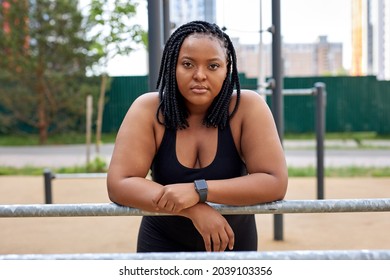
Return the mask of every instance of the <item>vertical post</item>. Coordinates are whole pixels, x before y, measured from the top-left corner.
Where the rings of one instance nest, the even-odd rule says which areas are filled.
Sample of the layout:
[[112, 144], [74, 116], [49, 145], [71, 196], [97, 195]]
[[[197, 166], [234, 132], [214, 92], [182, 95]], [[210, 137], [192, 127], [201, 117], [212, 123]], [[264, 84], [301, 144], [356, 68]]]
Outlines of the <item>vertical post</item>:
[[163, 43], [165, 44], [171, 34], [171, 30], [170, 13], [170, 7], [169, 0], [163, 0], [163, 24], [164, 22]]
[[325, 84], [319, 82], [315, 84], [316, 92], [316, 142], [317, 164], [317, 199], [324, 199], [324, 149], [325, 127], [326, 97], [326, 93]]
[[90, 150], [91, 142], [92, 122], [93, 108], [92, 95], [88, 95], [86, 101], [86, 162], [87, 166], [89, 165], [90, 161], [90, 154], [91, 154]]
[[[258, 60], [259, 65], [258, 69], [258, 73], [257, 86], [258, 93], [262, 95], [262, 90], [264, 86], [265, 82], [264, 73], [265, 65], [263, 51], [263, 33], [262, 14], [262, 0], [260, 0], [260, 15], [259, 30], [260, 28], [259, 35], [259, 41]], [[266, 95], [264, 93], [263, 98], [266, 99]]]
[[49, 169], [45, 169], [44, 172], [44, 185], [45, 199], [45, 203], [48, 204], [52, 204], [52, 179], [53, 177], [51, 172]]
[[[272, 110], [275, 121], [281, 142], [283, 145], [284, 129], [283, 102], [283, 98], [282, 94], [283, 84], [282, 56], [281, 27], [281, 14], [280, 0], [272, 0], [272, 22], [273, 26], [272, 45], [272, 61], [273, 69], [272, 71], [274, 83], [272, 98]], [[283, 240], [283, 214], [274, 214], [274, 240]]]
[[162, 0], [148, 0], [148, 37], [149, 59], [149, 91], [155, 91], [158, 77], [159, 70], [159, 66], [161, 62], [162, 44]]

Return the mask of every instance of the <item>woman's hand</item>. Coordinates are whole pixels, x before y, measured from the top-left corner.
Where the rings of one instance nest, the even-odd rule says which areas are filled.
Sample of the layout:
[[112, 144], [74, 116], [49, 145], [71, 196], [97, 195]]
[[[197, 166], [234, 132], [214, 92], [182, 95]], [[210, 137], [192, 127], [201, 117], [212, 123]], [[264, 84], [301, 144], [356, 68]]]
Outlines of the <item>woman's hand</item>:
[[232, 251], [234, 244], [234, 233], [232, 229], [224, 217], [217, 211], [206, 203], [200, 203], [188, 210], [188, 214], [187, 217], [191, 219], [195, 227], [203, 238], [205, 246], [206, 251], [209, 252], [213, 251], [216, 252], [220, 252], [225, 251], [227, 247]]
[[177, 213], [198, 203], [199, 201], [199, 196], [196, 191], [193, 183], [185, 183], [181, 184], [176, 184], [168, 185], [164, 186], [158, 194], [154, 197], [153, 202], [157, 210], [163, 210], [169, 212]]
[[153, 200], [157, 210], [163, 210], [168, 212], [177, 213], [183, 210], [187, 214], [183, 215], [191, 219], [195, 227], [201, 235], [204, 241], [206, 251], [216, 251], [214, 252], [225, 251], [227, 247], [232, 251], [234, 244], [234, 232], [224, 217], [216, 210], [207, 204], [203, 203], [199, 203], [199, 196], [192, 183], [177, 184], [167, 185], [163, 187]]

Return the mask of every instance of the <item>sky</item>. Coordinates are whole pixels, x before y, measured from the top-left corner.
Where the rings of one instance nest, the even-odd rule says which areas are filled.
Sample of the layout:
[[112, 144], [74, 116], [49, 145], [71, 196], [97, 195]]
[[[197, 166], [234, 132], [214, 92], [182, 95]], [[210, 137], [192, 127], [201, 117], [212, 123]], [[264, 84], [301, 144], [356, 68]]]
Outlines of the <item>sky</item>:
[[[284, 43], [314, 43], [320, 35], [328, 36], [328, 42], [343, 43], [343, 64], [346, 69], [350, 68], [351, 38], [351, 0], [281, 0], [281, 32]], [[260, 28], [260, 2], [262, 3], [261, 7], [262, 13], [262, 27], [263, 31], [272, 25], [272, 0], [217, 0], [217, 23], [220, 27], [225, 26], [230, 37], [240, 37], [240, 43], [249, 44], [258, 44], [260, 40], [259, 32]], [[111, 76], [134, 75], [147, 75], [148, 71], [148, 63], [146, 51], [141, 49], [132, 53], [127, 57], [116, 57], [108, 64], [108, 71]], [[147, 29], [147, 0], [140, 0], [137, 17], [137, 22], [141, 24]], [[263, 43], [272, 43], [272, 37], [269, 32], [263, 32]]]

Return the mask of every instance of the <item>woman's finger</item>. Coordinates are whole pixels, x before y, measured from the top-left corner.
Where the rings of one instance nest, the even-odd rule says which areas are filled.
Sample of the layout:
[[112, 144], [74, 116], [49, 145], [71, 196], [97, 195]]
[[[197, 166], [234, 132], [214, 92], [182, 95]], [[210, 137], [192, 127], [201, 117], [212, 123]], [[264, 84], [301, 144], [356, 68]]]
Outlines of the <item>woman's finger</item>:
[[211, 252], [212, 251], [211, 244], [212, 244], [211, 242], [210, 235], [205, 235], [207, 236], [203, 236], [204, 243], [205, 245], [205, 249], [207, 252]]
[[233, 250], [235, 241], [235, 236], [233, 231], [231, 227], [229, 225], [225, 227], [226, 233], [228, 237], [228, 246], [229, 250]]
[[225, 251], [227, 247], [230, 240], [229, 241], [229, 237], [226, 231], [222, 231], [222, 233], [221, 231], [219, 235], [220, 241], [220, 251]]
[[212, 243], [212, 250], [215, 252], [219, 252], [221, 249], [221, 243], [220, 236], [218, 232], [216, 232], [211, 235]]

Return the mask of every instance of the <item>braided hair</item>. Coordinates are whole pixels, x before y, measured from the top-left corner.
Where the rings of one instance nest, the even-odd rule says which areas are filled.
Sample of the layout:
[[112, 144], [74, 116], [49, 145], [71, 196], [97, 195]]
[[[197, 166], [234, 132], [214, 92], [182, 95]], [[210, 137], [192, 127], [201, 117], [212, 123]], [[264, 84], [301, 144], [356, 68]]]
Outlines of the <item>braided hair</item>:
[[[180, 49], [184, 39], [193, 34], [203, 34], [211, 36], [219, 40], [226, 49], [227, 57], [227, 73], [220, 92], [214, 99], [202, 123], [209, 127], [216, 127], [225, 128], [228, 122], [237, 111], [240, 99], [240, 86], [237, 67], [236, 55], [234, 47], [228, 35], [223, 32], [217, 25], [202, 21], [194, 21], [183, 25], [173, 32], [167, 41], [163, 52], [157, 84], [157, 88], [159, 88], [159, 93], [160, 103], [157, 112], [157, 118], [159, 123], [165, 125], [166, 128], [177, 129], [183, 129], [189, 126], [187, 119], [188, 112], [178, 88], [176, 78], [176, 66]], [[233, 110], [229, 115], [229, 105], [233, 92], [235, 86], [237, 94], [236, 103]], [[163, 121], [160, 120], [160, 111], [163, 117]]]

